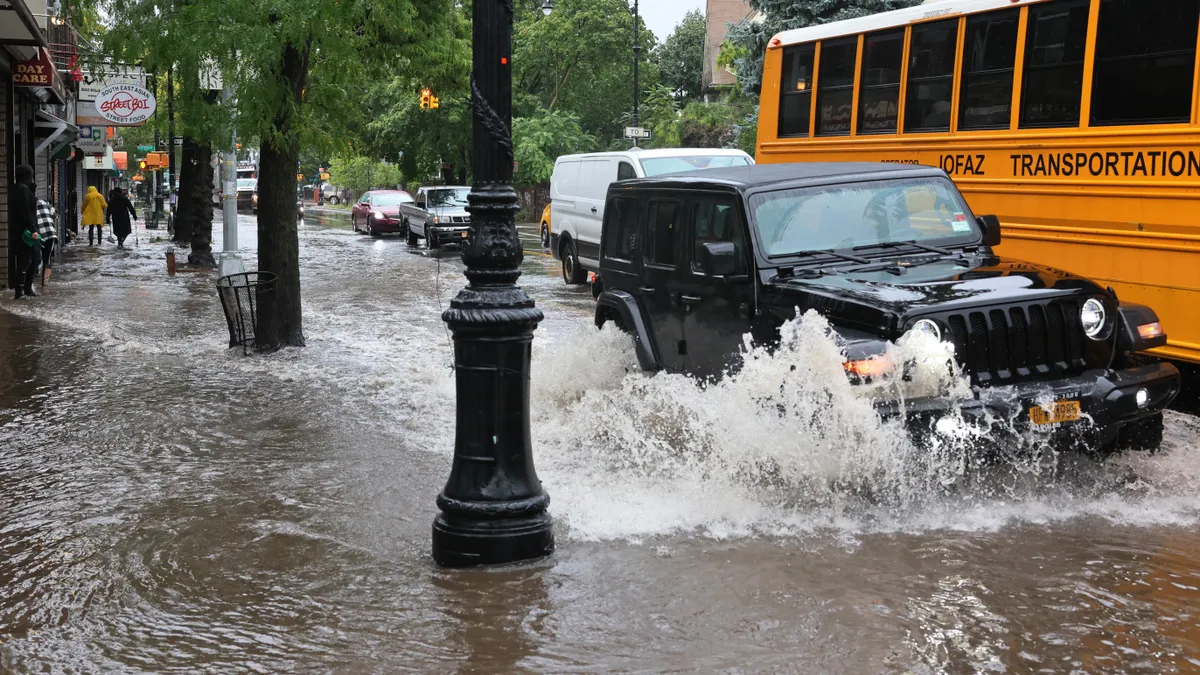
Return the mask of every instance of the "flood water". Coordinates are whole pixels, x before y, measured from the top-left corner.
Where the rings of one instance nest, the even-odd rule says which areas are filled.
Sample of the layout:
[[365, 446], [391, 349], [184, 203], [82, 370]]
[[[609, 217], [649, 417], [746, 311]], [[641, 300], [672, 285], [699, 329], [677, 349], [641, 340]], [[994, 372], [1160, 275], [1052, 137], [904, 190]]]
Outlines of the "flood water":
[[[347, 222], [310, 219], [300, 227], [306, 348], [260, 358], [231, 351], [211, 275], [165, 276], [164, 250], [144, 229], [129, 252], [74, 250], [36, 301], [0, 300], [0, 673], [315, 672], [1143, 673], [1200, 672], [1200, 419], [1170, 412], [1164, 451], [1097, 460], [1039, 451], [973, 469], [956, 447], [915, 448], [837, 383], [841, 365], [812, 327], [799, 327], [792, 354], [750, 359], [743, 375], [708, 388], [678, 376], [644, 376], [622, 336], [593, 329], [589, 291], [564, 287], [553, 259], [528, 254], [522, 282], [547, 315], [535, 338], [532, 405], [536, 465], [551, 499], [559, 551], [546, 561], [511, 569], [442, 572], [430, 559], [430, 527], [451, 462], [454, 410], [451, 343], [439, 313], [463, 283], [457, 251], [431, 252], [351, 233]], [[254, 221], [244, 216], [239, 230], [249, 269], [254, 269]]]

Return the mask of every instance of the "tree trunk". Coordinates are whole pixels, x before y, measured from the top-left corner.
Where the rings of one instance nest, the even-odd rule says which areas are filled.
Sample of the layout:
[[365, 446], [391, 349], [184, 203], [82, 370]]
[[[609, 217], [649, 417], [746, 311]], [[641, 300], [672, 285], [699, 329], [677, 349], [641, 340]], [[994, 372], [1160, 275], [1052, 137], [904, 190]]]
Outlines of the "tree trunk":
[[193, 182], [196, 177], [197, 167], [195, 163], [196, 145], [194, 138], [186, 137], [183, 144], [179, 169], [180, 173], [180, 186], [177, 198], [177, 210], [175, 216], [175, 226], [173, 241], [179, 243], [185, 243], [190, 242], [192, 234], [191, 229], [191, 199], [194, 192]]
[[275, 287], [258, 294], [259, 315], [256, 340], [260, 350], [273, 351], [285, 346], [304, 346], [302, 322], [300, 276], [298, 258], [298, 228], [296, 212], [297, 167], [299, 159], [299, 141], [296, 120], [308, 74], [309, 47], [301, 48], [288, 44], [281, 55], [280, 79], [289, 87], [292, 100], [283, 102], [274, 119], [275, 138], [263, 144], [260, 151], [258, 186], [258, 242], [260, 271], [276, 274]]
[[189, 210], [190, 220], [189, 224], [191, 249], [188, 259], [188, 265], [209, 268], [216, 268], [217, 264], [212, 252], [213, 228], [213, 210], [212, 197], [214, 189], [213, 174], [211, 169], [212, 149], [210, 145], [196, 145], [195, 157], [197, 169], [194, 189], [191, 194], [191, 202]]

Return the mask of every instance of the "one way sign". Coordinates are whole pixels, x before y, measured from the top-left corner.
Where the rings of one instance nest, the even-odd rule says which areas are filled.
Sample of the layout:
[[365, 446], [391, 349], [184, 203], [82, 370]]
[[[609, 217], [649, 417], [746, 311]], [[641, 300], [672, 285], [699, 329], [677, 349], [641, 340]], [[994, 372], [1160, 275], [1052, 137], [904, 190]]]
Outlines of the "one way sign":
[[626, 127], [624, 131], [624, 139], [650, 140], [652, 137], [651, 129], [638, 127]]

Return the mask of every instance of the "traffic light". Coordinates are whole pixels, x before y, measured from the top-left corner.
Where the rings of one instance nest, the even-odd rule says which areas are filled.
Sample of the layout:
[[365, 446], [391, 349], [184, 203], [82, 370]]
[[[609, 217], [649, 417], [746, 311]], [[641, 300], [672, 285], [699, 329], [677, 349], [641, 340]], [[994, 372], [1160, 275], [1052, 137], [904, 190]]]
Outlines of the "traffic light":
[[433, 107], [433, 98], [431, 90], [428, 88], [424, 88], [420, 94], [420, 109], [427, 109]]
[[439, 98], [431, 96], [430, 101], [430, 107], [434, 109], [439, 109]]
[[147, 166], [147, 164], [145, 160], [144, 159], [139, 161], [139, 169], [141, 170], [145, 170]]

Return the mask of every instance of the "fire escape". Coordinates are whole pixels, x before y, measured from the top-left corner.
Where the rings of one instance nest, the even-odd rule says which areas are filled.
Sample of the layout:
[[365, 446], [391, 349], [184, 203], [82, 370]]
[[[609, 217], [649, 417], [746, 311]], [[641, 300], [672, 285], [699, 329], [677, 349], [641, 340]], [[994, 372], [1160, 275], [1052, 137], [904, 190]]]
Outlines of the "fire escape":
[[83, 74], [79, 63], [78, 34], [76, 30], [64, 17], [56, 16], [49, 16], [47, 24], [47, 41], [51, 58], [56, 68], [61, 72], [69, 75], [72, 81], [77, 82], [83, 80]]

